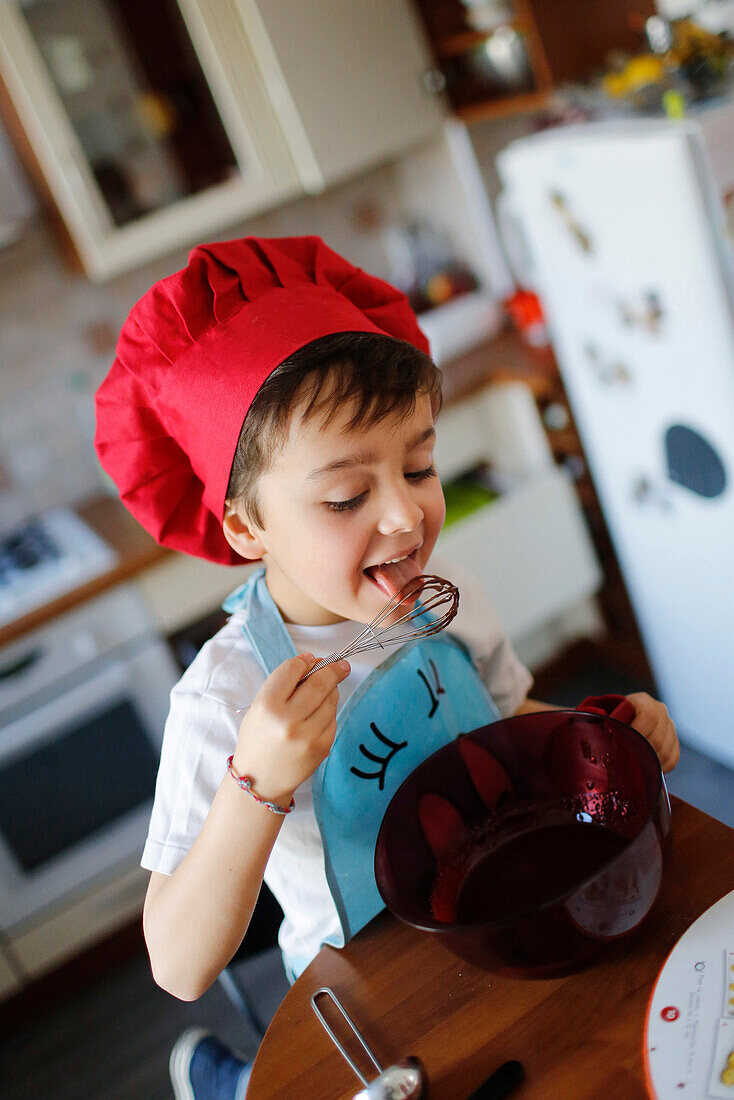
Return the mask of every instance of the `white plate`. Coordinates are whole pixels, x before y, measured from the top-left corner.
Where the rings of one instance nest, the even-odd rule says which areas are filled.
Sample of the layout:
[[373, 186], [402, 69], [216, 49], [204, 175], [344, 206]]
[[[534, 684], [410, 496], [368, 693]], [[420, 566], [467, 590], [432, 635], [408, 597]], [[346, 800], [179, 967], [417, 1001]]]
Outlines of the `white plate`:
[[[654, 1100], [686, 1100], [734, 1100], [734, 894], [733, 890], [698, 918], [680, 939], [664, 964], [653, 991], [646, 1020], [644, 1046], [648, 1085]], [[721, 1078], [729, 1067], [731, 1085]]]

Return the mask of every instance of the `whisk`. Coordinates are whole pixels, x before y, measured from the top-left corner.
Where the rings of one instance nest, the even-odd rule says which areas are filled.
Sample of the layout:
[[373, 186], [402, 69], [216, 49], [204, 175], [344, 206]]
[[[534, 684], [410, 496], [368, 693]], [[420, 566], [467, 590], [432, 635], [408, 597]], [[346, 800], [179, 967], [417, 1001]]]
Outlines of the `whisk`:
[[[435, 575], [421, 575], [407, 582], [385, 605], [377, 616], [341, 651], [320, 659], [298, 682], [298, 686], [319, 669], [360, 652], [399, 644], [416, 639], [420, 639], [441, 632], [453, 619], [458, 611], [459, 589], [447, 580]], [[410, 607], [393, 622], [382, 626], [398, 609], [407, 606], [410, 601]], [[419, 625], [409, 625], [422, 618], [426, 620]]]

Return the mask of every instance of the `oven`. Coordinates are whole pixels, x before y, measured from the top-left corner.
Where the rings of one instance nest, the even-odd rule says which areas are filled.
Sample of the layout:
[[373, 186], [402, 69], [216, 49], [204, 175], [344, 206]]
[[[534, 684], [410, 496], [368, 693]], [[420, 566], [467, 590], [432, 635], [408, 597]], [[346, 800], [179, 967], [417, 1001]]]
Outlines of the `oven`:
[[156, 633], [147, 609], [133, 587], [120, 585], [0, 650], [0, 934], [6, 941], [79, 900], [99, 882], [136, 865], [146, 837], [169, 694], [180, 673], [167, 644]]

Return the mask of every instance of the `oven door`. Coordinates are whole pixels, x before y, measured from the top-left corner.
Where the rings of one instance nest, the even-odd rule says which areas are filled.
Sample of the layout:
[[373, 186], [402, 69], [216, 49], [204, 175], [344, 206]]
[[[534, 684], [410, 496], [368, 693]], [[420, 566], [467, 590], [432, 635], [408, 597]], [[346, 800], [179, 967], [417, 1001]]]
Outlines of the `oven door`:
[[147, 832], [169, 692], [179, 675], [167, 645], [157, 639], [141, 642], [125, 656], [119, 655], [58, 697], [0, 729], [0, 929], [7, 930], [29, 920], [141, 852]]

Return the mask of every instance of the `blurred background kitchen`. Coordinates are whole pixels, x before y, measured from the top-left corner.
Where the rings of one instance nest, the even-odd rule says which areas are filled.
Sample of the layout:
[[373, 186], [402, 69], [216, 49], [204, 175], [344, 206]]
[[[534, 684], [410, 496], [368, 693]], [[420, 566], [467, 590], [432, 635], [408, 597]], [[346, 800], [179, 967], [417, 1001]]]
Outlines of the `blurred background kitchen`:
[[[139, 924], [147, 876], [139, 869], [169, 688], [222, 618], [218, 606], [242, 574], [159, 549], [119, 505], [93, 454], [93, 394], [113, 359], [117, 332], [130, 307], [152, 282], [184, 265], [189, 247], [206, 239], [311, 233], [408, 293], [446, 376], [436, 455], [449, 513], [439, 548], [474, 570], [497, 607], [519, 653], [536, 675], [536, 696], [572, 706], [590, 692], [649, 690], [662, 694], [679, 726], [684, 752], [669, 789], [734, 826], [734, 726], [730, 707], [734, 640], [734, 267], [734, 0], [308, 0], [1, 0], [0, 15], [0, 1086], [3, 1097], [166, 1097], [169, 1046], [187, 1023], [211, 1025], [249, 1055], [285, 987], [273, 939], [278, 917], [267, 898], [231, 972], [195, 1005], [179, 1004], [152, 985]], [[243, 992], [257, 1007], [256, 1020], [236, 998]]]

